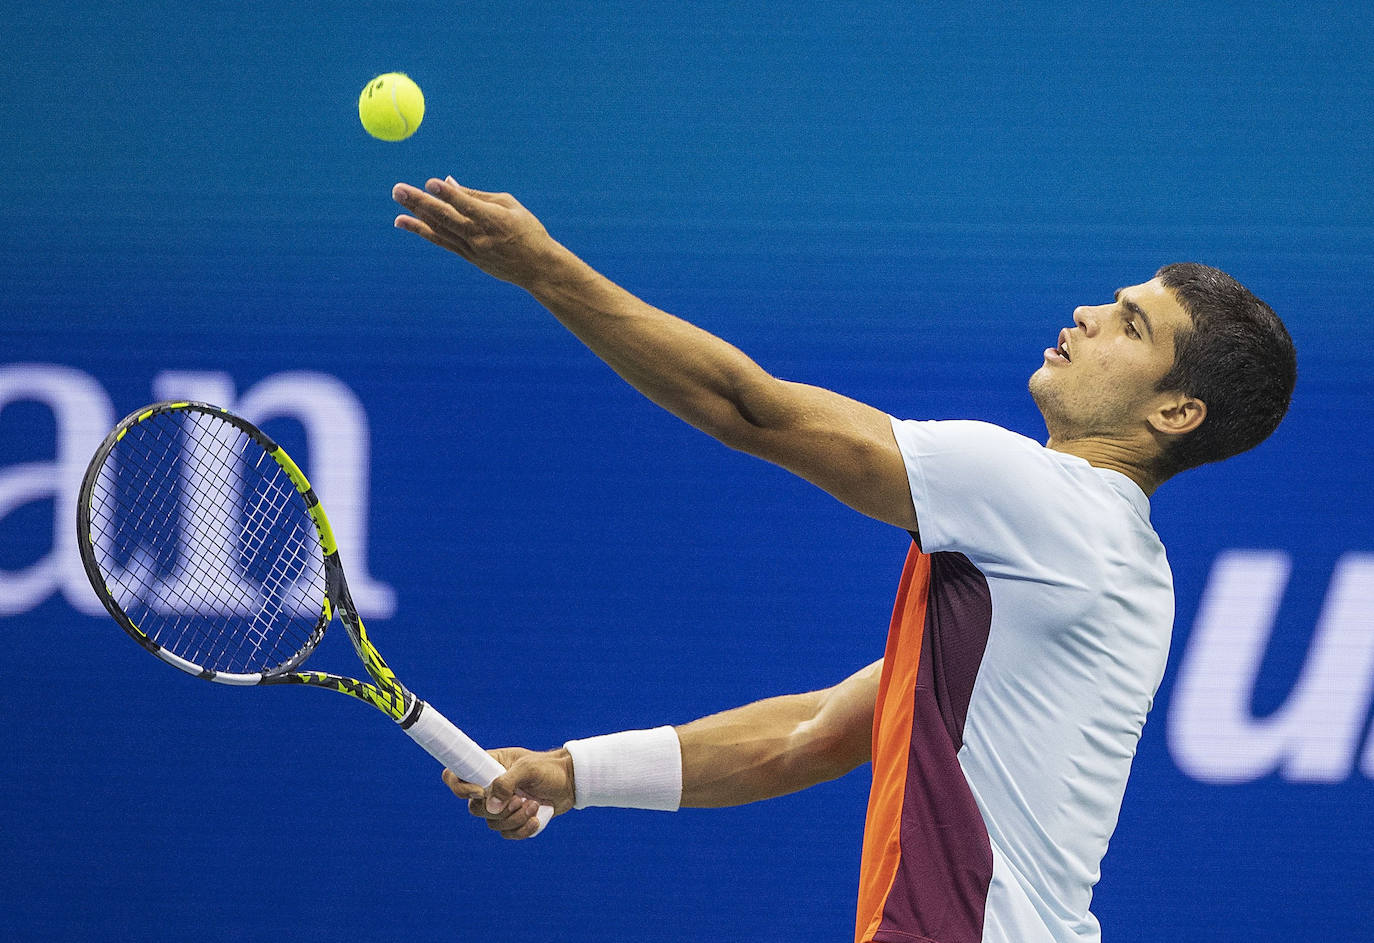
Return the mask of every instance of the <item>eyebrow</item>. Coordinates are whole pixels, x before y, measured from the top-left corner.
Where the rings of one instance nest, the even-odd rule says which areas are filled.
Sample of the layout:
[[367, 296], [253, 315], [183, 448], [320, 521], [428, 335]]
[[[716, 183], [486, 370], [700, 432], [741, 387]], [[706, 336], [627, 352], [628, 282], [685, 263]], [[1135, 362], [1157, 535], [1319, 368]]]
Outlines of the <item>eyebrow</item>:
[[1133, 300], [1127, 299], [1122, 301], [1121, 294], [1124, 289], [1118, 288], [1114, 295], [1115, 301], [1123, 305], [1129, 313], [1143, 322], [1151, 341], [1154, 340], [1152, 326], [1149, 317], [1141, 306]]

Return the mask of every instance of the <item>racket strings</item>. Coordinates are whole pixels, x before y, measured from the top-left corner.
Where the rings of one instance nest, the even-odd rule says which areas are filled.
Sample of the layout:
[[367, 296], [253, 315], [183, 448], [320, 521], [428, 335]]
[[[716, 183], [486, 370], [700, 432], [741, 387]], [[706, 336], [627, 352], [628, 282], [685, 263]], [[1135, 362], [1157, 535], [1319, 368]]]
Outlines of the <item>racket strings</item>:
[[[246, 630], [237, 634], [236, 663], [254, 663], [271, 643], [270, 631], [283, 614], [283, 608], [280, 604], [280, 588], [279, 568], [275, 568], [269, 578], [277, 576], [272, 588], [265, 583], [257, 612], [251, 612]], [[274, 519], [278, 519], [290, 496], [279, 489], [271, 491], [264, 489], [259, 491], [255, 507], [244, 515], [244, 527], [247, 543], [241, 552], [244, 559], [252, 560], [260, 558], [269, 535], [269, 523], [263, 512], [263, 501], [270, 498], [278, 503]], [[250, 438], [236, 430], [238, 441], [237, 455], [241, 462], [248, 457], [249, 446], [254, 444]], [[255, 467], [260, 470], [263, 459], [268, 461], [274, 469], [277, 464], [259, 450]], [[206, 463], [193, 459], [193, 469], [203, 474]], [[196, 651], [198, 664], [206, 651], [203, 646]], [[212, 464], [214, 471], [219, 471], [223, 466], [217, 462]], [[239, 474], [237, 484], [245, 484], [244, 476]], [[201, 639], [204, 644], [212, 640], [208, 636]], [[240, 587], [237, 594], [242, 598], [245, 594]], [[225, 558], [221, 556], [221, 569]], [[223, 457], [215, 454], [215, 460]], [[197, 506], [197, 512], [205, 510]]]
[[[132, 544], [128, 568], [114, 580], [124, 592], [118, 601], [158, 643], [187, 658], [199, 653], [187, 637], [188, 621], [176, 619], [166, 626], [149, 625], [148, 612], [190, 610], [196, 605], [183, 581], [168, 578], [167, 535], [159, 529], [158, 522], [180, 520], [178, 504], [186, 500], [191, 511], [182, 525], [188, 532], [181, 536], [189, 546], [204, 545], [210, 534], [201, 524], [203, 511], [194, 495], [181, 495], [172, 484], [179, 472], [168, 464], [174, 460], [179, 443], [168, 441], [171, 426], [158, 418], [139, 424], [121, 440], [119, 450], [106, 467], [114, 470], [115, 478], [101, 503], [102, 510], [110, 507], [109, 494], [114, 496], [113, 510], [103, 515], [99, 523], [110, 528], [111, 535], [126, 538], [119, 543]], [[121, 478], [138, 483], [137, 491], [125, 498], [118, 487]], [[241, 590], [237, 602], [245, 608], [251, 600]], [[220, 588], [235, 587], [235, 582], [221, 579]], [[107, 575], [114, 569], [105, 565]]]
[[[217, 587], [233, 587], [238, 608], [245, 610], [250, 617], [245, 630], [222, 640], [202, 634], [191, 658], [198, 663], [206, 661], [218, 641], [235, 641], [232, 664], [261, 664], [266, 650], [273, 644], [273, 628], [284, 624], [285, 604], [280, 590], [286, 574], [280, 565], [270, 572], [260, 596], [253, 598], [248, 584], [237, 578], [237, 572], [224, 573], [226, 567], [236, 567], [232, 552], [210, 553], [208, 558], [217, 561], [219, 568]], [[241, 561], [260, 560], [270, 532], [267, 528], [280, 519], [282, 511], [294, 500], [294, 490], [287, 481], [277, 480], [274, 487], [256, 488], [255, 512], [245, 517], [243, 527], [246, 543], [240, 555]], [[231, 483], [238, 493], [248, 493], [249, 483], [241, 473], [250, 450], [258, 460], [254, 466], [261, 471], [264, 459], [272, 470], [279, 468], [248, 437], [234, 429], [235, 441], [228, 451], [237, 454], [238, 460], [226, 466], [224, 448], [207, 453], [202, 450], [192, 452], [192, 474], [217, 476], [225, 468], [234, 470], [236, 480]], [[206, 508], [200, 494], [191, 501], [192, 520], [199, 522], [198, 532], [193, 539], [203, 546], [209, 541], [222, 540], [226, 537], [222, 503]], [[275, 506], [271, 517], [266, 516], [268, 502]], [[296, 639], [303, 645], [305, 638]]]
[[254, 438], [215, 414], [179, 409], [135, 423], [113, 449], [96, 482], [90, 506], [92, 542], [110, 594], [140, 630], [164, 648], [197, 665], [220, 672], [253, 673], [282, 665], [313, 645], [319, 635], [325, 580], [321, 551], [308, 510], [287, 474]]
[[[262, 584], [263, 606], [251, 619], [248, 631], [240, 636], [239, 654], [250, 641], [254, 644], [248, 656], [255, 659], [264, 646], [270, 644], [272, 627], [287, 616], [287, 605], [299, 606], [302, 601], [291, 596], [297, 583], [295, 576], [306, 570], [313, 560], [308, 552], [319, 547], [314, 541], [302, 539], [290, 542]], [[297, 510], [300, 502], [288, 478], [285, 482], [286, 490], [282, 489], [284, 474], [274, 461], [264, 455], [259, 458], [258, 467], [266, 460], [278, 474], [273, 477], [272, 504], [265, 503], [265, 492], [245, 516], [245, 527], [253, 541], [245, 548], [244, 555], [250, 559], [259, 558], [263, 553], [269, 534], [279, 533], [291, 511]], [[319, 586], [323, 587], [322, 565], [319, 570]], [[299, 642], [305, 645], [308, 635]], [[318, 600], [323, 593], [317, 593], [314, 598]]]
[[[233, 652], [239, 664], [275, 664], [286, 659], [265, 660], [279, 641], [288, 640], [287, 658], [309, 642], [310, 631], [282, 636], [278, 629], [293, 626], [292, 618], [303, 600], [288, 595], [302, 571], [302, 564], [310, 558], [307, 551], [316, 550], [314, 611], [306, 611], [312, 631], [319, 614], [318, 602], [323, 596], [323, 570], [301, 499], [284, 471], [250, 436], [228, 425], [234, 434], [233, 446], [193, 460], [198, 472], [217, 474], [227, 469], [233, 472], [236, 493], [254, 498], [242, 517], [240, 563], [245, 569], [268, 560], [273, 564], [261, 578], [246, 628], [224, 641], [237, 641]], [[233, 453], [232, 460], [226, 461], [228, 451]], [[216, 504], [215, 512], [220, 514], [222, 506]], [[221, 565], [227, 557], [220, 555]], [[297, 609], [287, 608], [294, 602]]]

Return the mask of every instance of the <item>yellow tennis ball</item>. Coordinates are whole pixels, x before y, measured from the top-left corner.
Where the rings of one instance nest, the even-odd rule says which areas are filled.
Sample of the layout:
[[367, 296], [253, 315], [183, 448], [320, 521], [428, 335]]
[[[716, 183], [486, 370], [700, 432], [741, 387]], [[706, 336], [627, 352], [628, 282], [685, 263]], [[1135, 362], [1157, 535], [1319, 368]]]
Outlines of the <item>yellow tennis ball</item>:
[[400, 141], [412, 135], [420, 125], [424, 114], [424, 100], [422, 92], [413, 80], [403, 73], [393, 72], [377, 76], [366, 84], [359, 98], [359, 114], [362, 125], [372, 137], [387, 141]]

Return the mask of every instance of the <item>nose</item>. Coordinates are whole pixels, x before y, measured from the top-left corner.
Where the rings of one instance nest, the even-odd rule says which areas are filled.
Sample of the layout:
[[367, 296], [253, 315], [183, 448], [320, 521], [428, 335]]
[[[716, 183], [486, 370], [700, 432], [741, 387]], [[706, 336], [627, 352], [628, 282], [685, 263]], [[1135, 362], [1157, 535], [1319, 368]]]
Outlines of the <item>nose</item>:
[[1091, 337], [1097, 333], [1100, 325], [1096, 309], [1088, 306], [1079, 306], [1074, 310], [1073, 319], [1076, 327], [1082, 329], [1085, 335]]

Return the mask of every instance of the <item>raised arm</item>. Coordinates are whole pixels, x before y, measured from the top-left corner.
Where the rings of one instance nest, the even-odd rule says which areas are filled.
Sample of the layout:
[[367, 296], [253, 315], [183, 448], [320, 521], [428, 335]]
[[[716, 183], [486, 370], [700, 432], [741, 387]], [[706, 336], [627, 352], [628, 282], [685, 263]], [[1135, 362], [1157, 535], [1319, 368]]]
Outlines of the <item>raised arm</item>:
[[483, 193], [449, 180], [430, 179], [425, 190], [398, 183], [392, 195], [411, 214], [398, 216], [395, 225], [453, 252], [490, 274], [524, 288], [617, 373], [652, 401], [727, 445], [782, 466], [863, 513], [913, 532], [918, 528], [903, 463], [886, 413], [833, 392], [775, 378], [731, 344], [644, 302], [606, 279], [549, 236], [542, 224], [510, 195]]
[[[681, 807], [719, 807], [739, 805], [792, 793], [846, 774], [870, 759], [873, 715], [882, 665], [881, 659], [826, 690], [770, 698], [705, 717], [675, 729], [681, 753]], [[543, 752], [509, 748], [491, 752], [508, 770], [485, 791], [445, 771], [444, 779], [456, 795], [469, 800], [471, 813], [487, 819], [494, 830], [509, 838], [526, 838], [532, 833], [539, 800], [550, 803], [559, 814], [572, 808], [577, 794], [577, 772], [568, 748]], [[531, 798], [515, 798], [517, 792]]]

